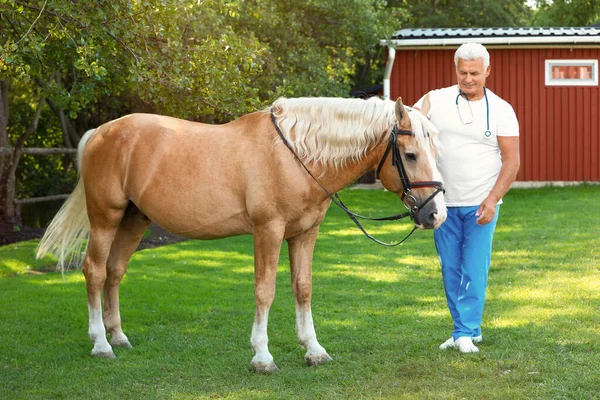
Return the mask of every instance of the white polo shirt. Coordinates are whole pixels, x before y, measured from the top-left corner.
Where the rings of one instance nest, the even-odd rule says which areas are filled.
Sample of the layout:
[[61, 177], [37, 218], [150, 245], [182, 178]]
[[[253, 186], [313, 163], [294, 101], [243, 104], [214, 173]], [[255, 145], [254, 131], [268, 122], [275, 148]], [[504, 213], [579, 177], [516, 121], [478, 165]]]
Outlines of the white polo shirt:
[[[519, 125], [514, 111], [511, 105], [486, 88], [488, 107], [485, 97], [479, 100], [467, 102], [464, 96], [458, 99], [459, 103], [457, 107], [458, 85], [429, 92], [430, 110], [427, 116], [439, 131], [440, 146], [438, 152], [438, 163], [446, 190], [445, 201], [448, 206], [478, 206], [488, 195], [496, 182], [501, 166], [500, 150], [498, 144], [497, 136], [519, 136]], [[422, 108], [423, 97], [414, 106]], [[489, 130], [487, 115], [489, 109]]]

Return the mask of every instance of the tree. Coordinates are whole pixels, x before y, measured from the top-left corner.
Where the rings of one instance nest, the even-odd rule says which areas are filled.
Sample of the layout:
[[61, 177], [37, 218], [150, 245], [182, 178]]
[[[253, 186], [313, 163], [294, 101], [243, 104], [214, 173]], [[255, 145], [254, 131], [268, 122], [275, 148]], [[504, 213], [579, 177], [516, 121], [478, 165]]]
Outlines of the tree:
[[482, 27], [511, 27], [528, 26], [531, 15], [531, 9], [525, 5], [525, 0], [506, 0], [502, 1], [488, 0], [391, 0], [391, 5], [395, 7], [407, 7], [410, 17], [406, 27], [421, 28], [459, 28]]
[[[384, 58], [380, 52], [379, 40], [390, 36], [401, 21], [401, 13], [386, 7], [386, 2], [381, 0], [311, 0], [300, 3], [289, 1], [246, 0], [239, 2], [239, 11], [234, 22], [240, 33], [247, 32], [254, 34], [265, 46], [264, 71], [257, 85], [261, 88], [260, 96], [264, 98], [272, 97], [272, 88], [278, 88], [278, 94], [290, 96], [346, 96], [355, 85], [355, 75], [360, 66], [369, 64], [376, 57], [379, 62], [383, 62]], [[362, 76], [362, 82], [370, 84], [367, 77]]]
[[[128, 112], [144, 110], [211, 122], [225, 121], [263, 106], [279, 96], [323, 95], [346, 96], [353, 84], [353, 76], [359, 64], [367, 65], [374, 59], [384, 59], [377, 56], [379, 39], [388, 36], [396, 26], [394, 19], [398, 14], [386, 9], [384, 0], [355, 0], [343, 2], [338, 0], [308, 1], [299, 5], [289, 1], [204, 0], [199, 2], [183, 2], [172, 0], [129, 1], [121, 0], [100, 0], [89, 8], [68, 0], [46, 1], [0, 0], [0, 147], [14, 146], [10, 153], [4, 152], [0, 166], [0, 219], [14, 219], [14, 197], [15, 173], [22, 147], [30, 141], [56, 143], [31, 134], [41, 122], [49, 134], [58, 126], [64, 147], [75, 147], [83, 131]], [[17, 105], [18, 117], [10, 118], [8, 103]], [[47, 115], [54, 115], [54, 122], [46, 123]]]
[[600, 22], [600, 1], [596, 0], [539, 0], [535, 2], [537, 7], [533, 19], [534, 26], [551, 27], [572, 27], [587, 26], [591, 24]]
[[[239, 60], [257, 60], [261, 50], [260, 43], [251, 37], [238, 37], [222, 16], [227, 11], [219, 1], [184, 4], [174, 0], [130, 1], [99, 1], [91, 8], [67, 0], [22, 2], [17, 0], [0, 0], [0, 141], [0, 147], [14, 146], [0, 153], [0, 220], [14, 222], [16, 215], [14, 205], [15, 174], [22, 148], [38, 124], [46, 103], [55, 115], [62, 131], [64, 146], [75, 147], [82, 133], [100, 120], [94, 114], [105, 114], [99, 104], [101, 100], [110, 99], [122, 113], [125, 99], [138, 98], [131, 102], [129, 109], [147, 108], [184, 117], [206, 116], [214, 118], [223, 118], [244, 112], [257, 106], [259, 102], [251, 82], [261, 71], [260, 61], [240, 63]], [[27, 128], [18, 131], [9, 129], [11, 87], [17, 86], [30, 95], [31, 121]]]

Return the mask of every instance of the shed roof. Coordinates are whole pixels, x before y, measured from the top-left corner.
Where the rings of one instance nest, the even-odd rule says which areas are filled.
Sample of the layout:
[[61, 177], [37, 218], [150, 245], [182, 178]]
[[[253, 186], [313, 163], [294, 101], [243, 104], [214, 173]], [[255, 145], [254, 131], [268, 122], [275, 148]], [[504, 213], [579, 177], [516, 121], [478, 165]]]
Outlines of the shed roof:
[[452, 46], [470, 42], [476, 42], [491, 45], [520, 45], [581, 44], [600, 44], [600, 27], [575, 27], [535, 28], [529, 28], [438, 28], [416, 29], [403, 29], [395, 32], [390, 41], [382, 40], [381, 44], [385, 46], [404, 47]]

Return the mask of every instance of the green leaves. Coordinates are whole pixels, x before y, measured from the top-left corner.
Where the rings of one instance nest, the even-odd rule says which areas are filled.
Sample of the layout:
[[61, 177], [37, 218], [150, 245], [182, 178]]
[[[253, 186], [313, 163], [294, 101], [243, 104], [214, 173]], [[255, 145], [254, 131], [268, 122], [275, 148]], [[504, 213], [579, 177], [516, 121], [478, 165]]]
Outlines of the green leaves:
[[[121, 0], [101, 0], [88, 7], [65, 0], [28, 2], [26, 8], [15, 1], [1, 0], [2, 22], [8, 27], [0, 33], [0, 75], [9, 76], [21, 83], [34, 84], [48, 90], [51, 100], [66, 107], [67, 114], [73, 116], [108, 97], [114, 102], [129, 103], [127, 107], [115, 106], [120, 111], [134, 111], [138, 108], [130, 99], [137, 98], [157, 112], [198, 120], [225, 121], [262, 107], [278, 96], [346, 96], [355, 85], [367, 86], [380, 81], [372, 71], [381, 68], [385, 59], [378, 41], [405, 26], [513, 26], [522, 24], [531, 11], [519, 0], [501, 2], [466, 0], [417, 1], [349, 0], [313, 0], [299, 3], [270, 0], [206, 0], [195, 2], [168, 0], [129, 1]], [[62, 90], [50, 90], [55, 83]], [[127, 92], [127, 99], [117, 97]]]
[[299, 6], [287, 2], [250, 0], [185, 2], [170, 0], [152, 0], [140, 2], [100, 0], [91, 7], [82, 7], [67, 0], [34, 1], [23, 7], [13, 1], [2, 0], [2, 17], [12, 29], [2, 32], [0, 72], [23, 82], [38, 85], [48, 92], [51, 101], [64, 107], [71, 118], [100, 100], [105, 96], [125, 91], [154, 106], [157, 112], [188, 118], [225, 121], [262, 107], [279, 95], [346, 96], [350, 91], [357, 62], [363, 62], [376, 50], [383, 31], [395, 29], [382, 0], [308, 1]]
[[[490, 0], [485, 1], [477, 0], [439, 0], [434, 2], [429, 0], [417, 0], [408, 2], [407, 7], [410, 13], [409, 22], [409, 27], [422, 28], [458, 28], [481, 27], [507, 27], [528, 26], [533, 11], [526, 6], [524, 0], [506, 0], [502, 1]], [[398, 0], [393, 3], [398, 3]]]
[[597, 23], [600, 17], [600, 3], [596, 0], [556, 0], [552, 1], [544, 0], [537, 0], [536, 3], [537, 8], [533, 20], [534, 26], [558, 27], [573, 26], [571, 27], [586, 26], [593, 23]]

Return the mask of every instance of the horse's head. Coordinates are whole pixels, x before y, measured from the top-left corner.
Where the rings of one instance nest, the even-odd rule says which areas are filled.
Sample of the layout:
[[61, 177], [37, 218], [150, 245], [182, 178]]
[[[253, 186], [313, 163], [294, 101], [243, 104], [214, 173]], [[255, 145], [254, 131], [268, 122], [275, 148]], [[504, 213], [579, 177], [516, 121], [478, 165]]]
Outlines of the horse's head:
[[443, 196], [443, 190], [440, 173], [436, 163], [436, 142], [437, 130], [420, 112], [406, 109], [402, 103], [401, 97], [397, 99], [395, 106], [396, 123], [390, 134], [389, 141], [381, 159], [378, 169], [379, 178], [382, 184], [386, 189], [399, 195], [403, 203], [409, 210], [416, 226], [422, 229], [438, 228], [446, 219], [447, 211]]

